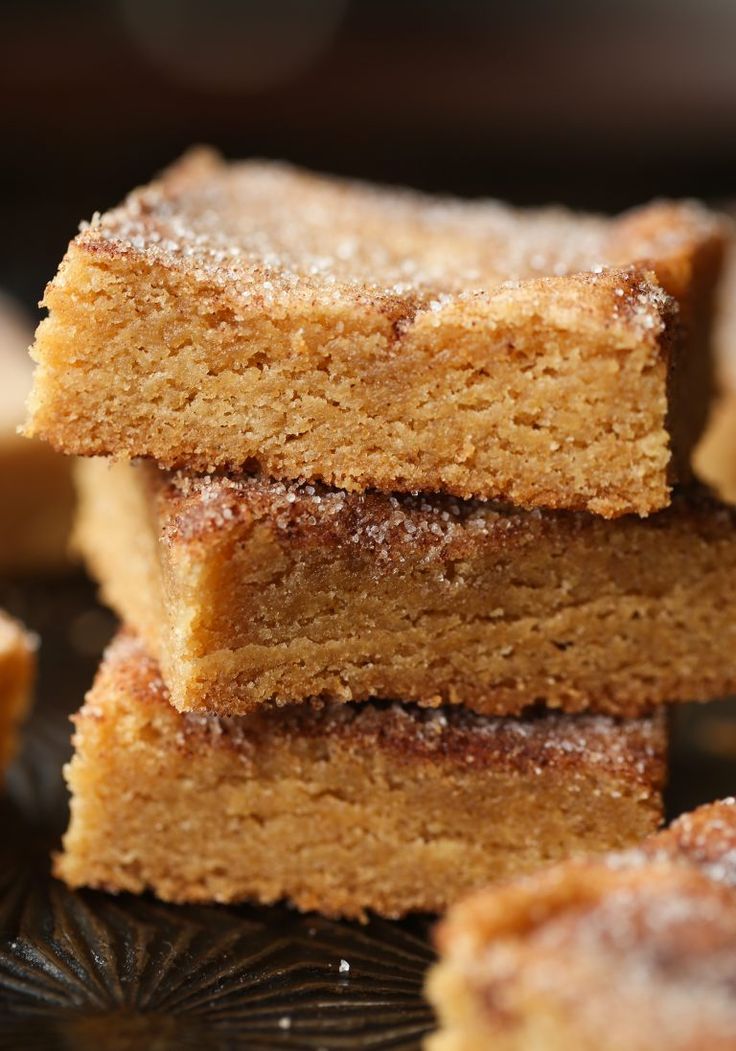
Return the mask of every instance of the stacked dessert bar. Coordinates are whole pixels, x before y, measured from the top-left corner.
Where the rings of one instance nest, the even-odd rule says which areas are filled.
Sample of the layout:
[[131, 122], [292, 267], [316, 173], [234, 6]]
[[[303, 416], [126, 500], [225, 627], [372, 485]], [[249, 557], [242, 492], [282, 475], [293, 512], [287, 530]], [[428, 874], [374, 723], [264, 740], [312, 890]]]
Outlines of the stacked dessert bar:
[[153, 892], [170, 901], [288, 898], [299, 906], [348, 916], [441, 909], [464, 891], [560, 858], [627, 846], [659, 825], [666, 758], [663, 702], [715, 696], [734, 688], [736, 521], [690, 482], [688, 463], [707, 411], [709, 322], [724, 242], [720, 221], [694, 204], [657, 204], [609, 221], [555, 210], [521, 213], [495, 203], [461, 203], [312, 176], [277, 164], [223, 162], [199, 151], [79, 233], [50, 286], [34, 352], [38, 364], [27, 430], [65, 452], [114, 459], [81, 464], [78, 543], [106, 598], [127, 625], [110, 649], [76, 722], [75, 755], [68, 769], [73, 814], [56, 872], [70, 884]]
[[37, 638], [4, 611], [0, 609], [0, 781], [4, 776], [6, 768], [16, 752], [19, 727], [30, 709], [32, 689], [35, 677]]
[[72, 524], [74, 491], [70, 461], [39, 441], [28, 441], [16, 432], [24, 420], [26, 399], [31, 386], [32, 366], [27, 350], [32, 334], [31, 324], [15, 302], [0, 292], [0, 371], [3, 383], [0, 392], [0, 577], [54, 574], [69, 568], [69, 536]]
[[[705, 436], [696, 449], [694, 463], [697, 474], [727, 503], [736, 503], [736, 377], [736, 240], [732, 239], [726, 254], [723, 276], [720, 285], [719, 306], [714, 341], [716, 364], [717, 394], [711, 411]], [[736, 222], [736, 212], [732, 206], [730, 218]]]

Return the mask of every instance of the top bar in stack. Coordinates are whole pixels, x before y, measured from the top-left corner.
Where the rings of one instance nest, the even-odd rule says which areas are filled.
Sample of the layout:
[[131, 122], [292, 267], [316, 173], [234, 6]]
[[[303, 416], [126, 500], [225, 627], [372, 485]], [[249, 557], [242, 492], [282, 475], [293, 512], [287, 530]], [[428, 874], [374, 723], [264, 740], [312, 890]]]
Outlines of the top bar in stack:
[[49, 316], [39, 329], [34, 355], [38, 363], [28, 429], [68, 453], [151, 457], [164, 465], [196, 469], [256, 467], [275, 478], [318, 480], [350, 490], [434, 491], [509, 502], [517, 506], [586, 510], [611, 518], [628, 512], [647, 514], [668, 504], [671, 482], [687, 476], [690, 451], [703, 426], [709, 385], [708, 345], [712, 294], [720, 267], [724, 235], [721, 221], [696, 205], [659, 203], [611, 220], [556, 210], [520, 212], [491, 201], [465, 203], [313, 176], [282, 165], [248, 162], [229, 165], [203, 150], [193, 154], [78, 234], [46, 294]]

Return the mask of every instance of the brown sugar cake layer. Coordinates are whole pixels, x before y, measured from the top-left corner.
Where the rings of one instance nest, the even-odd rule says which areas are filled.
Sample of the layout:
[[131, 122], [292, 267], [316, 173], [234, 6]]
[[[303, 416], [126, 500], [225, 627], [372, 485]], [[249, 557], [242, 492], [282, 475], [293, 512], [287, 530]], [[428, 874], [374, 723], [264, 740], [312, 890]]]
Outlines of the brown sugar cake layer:
[[66, 567], [68, 563], [68, 540], [72, 522], [73, 490], [69, 461], [38, 440], [29, 441], [16, 433], [25, 416], [25, 403], [32, 381], [32, 366], [26, 351], [33, 334], [24, 316], [10, 299], [0, 294], [0, 462], [0, 575], [53, 571]]
[[251, 477], [199, 477], [152, 467], [87, 459], [78, 465], [80, 509], [75, 538], [108, 603], [137, 631], [160, 662], [176, 708], [242, 715], [268, 700], [286, 703], [316, 696], [339, 700], [397, 697], [427, 705], [460, 703], [487, 715], [517, 714], [533, 704], [632, 716], [663, 702], [711, 699], [736, 691], [736, 514], [697, 491], [677, 494], [671, 507], [645, 520], [631, 515], [611, 523], [585, 513], [520, 511], [450, 498], [351, 494], [318, 486], [277, 483]]
[[17, 622], [0, 610], [0, 774], [4, 771], [14, 752], [18, 725], [28, 709], [35, 668], [36, 639]]
[[736, 805], [733, 799], [706, 806], [676, 821], [667, 832], [651, 838], [640, 849], [596, 861], [569, 862], [523, 880], [483, 892], [454, 907], [438, 931], [441, 961], [430, 974], [427, 993], [438, 1012], [441, 1029], [427, 1043], [428, 1051], [604, 1051], [733, 1051], [736, 1047]]
[[649, 512], [668, 504], [670, 480], [688, 475], [689, 453], [703, 426], [710, 382], [708, 346], [713, 292], [719, 274], [724, 238], [723, 222], [695, 204], [658, 203], [609, 221], [554, 209], [520, 212], [492, 201], [466, 203], [309, 175], [284, 165], [248, 162], [227, 165], [206, 151], [189, 155], [160, 179], [81, 231], [45, 294], [50, 316], [41, 323], [33, 355], [38, 363], [27, 431], [70, 453], [149, 457], [166, 466], [237, 469], [255, 463], [272, 477], [325, 481], [347, 489], [422, 490], [507, 500], [515, 505], [586, 509], [606, 516]]
[[625, 722], [600, 716], [541, 715], [523, 720], [487, 719], [462, 710], [439, 711], [379, 702], [356, 705], [303, 704], [232, 719], [177, 713], [155, 666], [132, 636], [122, 635], [112, 644], [76, 722], [75, 754], [65, 773], [72, 793], [71, 822], [55, 872], [70, 885], [138, 892], [149, 890], [170, 901], [290, 900], [300, 908], [356, 918], [368, 910], [395, 917], [412, 910], [440, 910], [464, 891], [569, 855], [593, 853], [631, 844], [658, 826], [666, 761], [666, 725], [660, 716]]

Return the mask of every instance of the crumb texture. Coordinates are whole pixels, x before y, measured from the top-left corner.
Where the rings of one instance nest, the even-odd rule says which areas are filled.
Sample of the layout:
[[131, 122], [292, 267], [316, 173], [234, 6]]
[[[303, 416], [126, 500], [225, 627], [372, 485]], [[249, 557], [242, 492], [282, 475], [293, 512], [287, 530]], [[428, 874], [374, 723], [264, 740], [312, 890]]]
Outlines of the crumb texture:
[[55, 870], [70, 885], [153, 893], [170, 901], [290, 900], [302, 909], [360, 918], [369, 910], [395, 917], [414, 910], [441, 911], [457, 895], [492, 880], [531, 870], [560, 857], [628, 846], [655, 828], [660, 818], [665, 746], [665, 723], [658, 718], [621, 722], [600, 716], [543, 716], [525, 721], [487, 719], [458, 709], [434, 711], [389, 702], [343, 705], [313, 703], [232, 719], [175, 712], [156, 666], [133, 636], [123, 635], [112, 646], [76, 722], [75, 754], [65, 773], [72, 792], [72, 818]]
[[702, 428], [709, 373], [707, 349], [712, 291], [718, 273], [724, 235], [720, 220], [695, 204], [656, 204], [611, 221], [552, 209], [524, 213], [494, 202], [459, 202], [309, 175], [283, 165], [249, 162], [231, 165], [197, 153], [87, 227], [74, 240], [44, 300], [51, 311], [37, 332], [35, 383], [28, 429], [68, 452], [150, 457], [168, 466], [239, 468], [256, 462], [272, 477], [323, 481], [347, 489], [424, 490], [508, 500], [518, 505], [587, 509], [606, 516], [649, 512], [667, 504], [671, 478], [686, 475], [689, 453]]

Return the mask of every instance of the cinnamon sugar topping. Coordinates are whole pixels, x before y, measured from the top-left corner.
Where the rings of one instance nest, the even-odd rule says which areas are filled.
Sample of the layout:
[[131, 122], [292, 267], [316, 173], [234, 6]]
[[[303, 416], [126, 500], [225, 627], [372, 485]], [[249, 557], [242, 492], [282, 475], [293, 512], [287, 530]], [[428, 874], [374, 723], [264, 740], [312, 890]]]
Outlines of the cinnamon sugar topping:
[[[138, 252], [167, 266], [185, 266], [204, 279], [231, 284], [241, 298], [272, 306], [298, 295], [327, 303], [347, 298], [372, 303], [401, 301], [406, 306], [438, 313], [455, 298], [472, 299], [498, 288], [512, 289], [522, 281], [587, 272], [592, 282], [607, 269], [639, 262], [648, 266], [658, 253], [675, 252], [696, 234], [712, 232], [715, 220], [696, 204], [651, 206], [641, 230], [636, 219], [612, 220], [553, 207], [523, 211], [492, 200], [462, 201], [310, 174], [282, 163], [252, 161], [226, 164], [209, 151], [195, 151], [156, 182], [131, 194], [124, 204], [84, 226], [78, 242], [91, 248], [106, 244], [118, 250]], [[664, 295], [656, 286], [644, 285], [626, 306], [647, 328], [658, 324]], [[631, 290], [621, 287], [617, 294], [629, 297]], [[656, 221], [658, 207], [663, 221]]]

